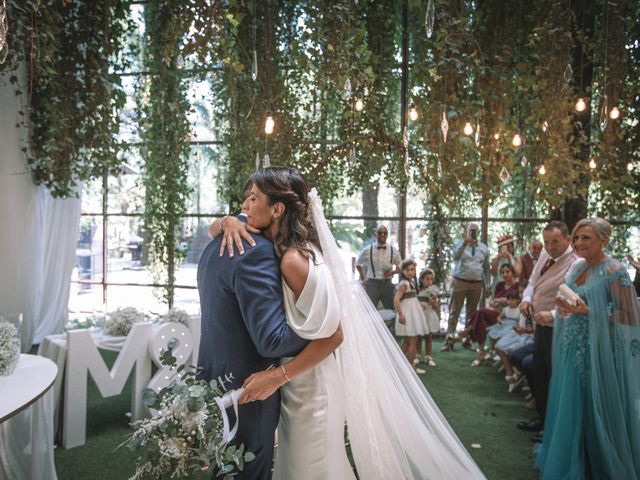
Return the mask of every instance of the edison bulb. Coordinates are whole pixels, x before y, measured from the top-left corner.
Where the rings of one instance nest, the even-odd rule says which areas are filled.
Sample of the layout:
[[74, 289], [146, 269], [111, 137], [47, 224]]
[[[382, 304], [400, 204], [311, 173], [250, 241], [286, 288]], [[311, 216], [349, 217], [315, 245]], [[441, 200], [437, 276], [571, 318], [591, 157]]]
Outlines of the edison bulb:
[[495, 140], [499, 140], [500, 136], [500, 134], [499, 133], [495, 133], [493, 137], [494, 137]]
[[520, 134], [516, 133], [513, 137], [512, 141], [512, 145], [515, 147], [520, 147], [522, 144], [522, 136], [521, 138]]
[[589, 166], [591, 170], [596, 169], [597, 165], [595, 159], [592, 158], [589, 162]]
[[544, 165], [542, 165], [540, 166], [538, 171], [540, 175], [545, 175], [546, 173], [546, 169]]
[[362, 98], [360, 97], [358, 97], [355, 102], [355, 103], [354, 107], [356, 111], [360, 112], [362, 111], [364, 107], [364, 103]]
[[409, 119], [412, 121], [416, 121], [418, 118], [418, 112], [415, 106], [412, 106], [409, 111]]
[[472, 134], [473, 132], [473, 128], [470, 122], [466, 122], [465, 127], [464, 125], [463, 133], [468, 136]]
[[609, 117], [613, 120], [615, 120], [619, 118], [620, 116], [620, 110], [617, 108], [619, 107], [614, 106], [611, 110], [609, 114]]
[[265, 120], [265, 129], [264, 127], [265, 134], [269, 135], [273, 133], [275, 125], [275, 121], [271, 115], [268, 115]]
[[633, 163], [629, 162], [627, 165], [627, 171], [632, 172], [634, 170], [634, 166]]
[[585, 102], [584, 98], [580, 97], [576, 102], [575, 107], [574, 107], [577, 112], [582, 112], [586, 110], [587, 106], [586, 102]]
[[547, 132], [548, 128], [548, 122], [546, 121], [544, 121], [542, 125], [542, 128], [543, 132]]

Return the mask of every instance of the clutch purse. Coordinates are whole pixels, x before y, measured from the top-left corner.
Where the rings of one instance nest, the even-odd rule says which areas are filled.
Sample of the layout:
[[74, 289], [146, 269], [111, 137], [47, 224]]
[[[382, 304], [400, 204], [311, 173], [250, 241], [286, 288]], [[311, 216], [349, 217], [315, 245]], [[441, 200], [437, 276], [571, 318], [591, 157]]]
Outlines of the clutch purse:
[[572, 290], [565, 284], [560, 284], [558, 291], [558, 297], [563, 301], [568, 304], [572, 306], [576, 306], [580, 297]]

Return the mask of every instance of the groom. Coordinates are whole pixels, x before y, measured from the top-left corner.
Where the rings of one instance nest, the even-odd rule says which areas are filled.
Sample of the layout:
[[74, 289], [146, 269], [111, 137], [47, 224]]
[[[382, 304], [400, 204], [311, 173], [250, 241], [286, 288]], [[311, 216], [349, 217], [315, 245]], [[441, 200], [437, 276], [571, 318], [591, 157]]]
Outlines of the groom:
[[[205, 248], [198, 265], [197, 279], [201, 305], [202, 326], [198, 364], [203, 370], [200, 377], [210, 380], [230, 374], [234, 377], [227, 388], [239, 389], [247, 377], [254, 373], [278, 364], [280, 357], [296, 355], [307, 343], [292, 332], [286, 324], [279, 265], [272, 242], [261, 235], [252, 234], [255, 244], [252, 249], [245, 243], [244, 255], [220, 256], [220, 245], [224, 236], [220, 235]], [[246, 464], [242, 473], [236, 478], [250, 480], [270, 479], [273, 454], [274, 434], [280, 414], [280, 396], [278, 392], [264, 401], [247, 403], [238, 407], [239, 429], [232, 444], [244, 443], [246, 450], [256, 454], [255, 460]]]

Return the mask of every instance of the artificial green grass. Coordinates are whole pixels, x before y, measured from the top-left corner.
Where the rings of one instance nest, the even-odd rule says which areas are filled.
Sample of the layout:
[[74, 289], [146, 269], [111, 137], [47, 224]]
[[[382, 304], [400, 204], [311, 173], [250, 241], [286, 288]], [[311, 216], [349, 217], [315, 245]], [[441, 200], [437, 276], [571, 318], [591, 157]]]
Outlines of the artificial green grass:
[[[531, 433], [518, 430], [515, 426], [517, 422], [531, 417], [531, 413], [526, 409], [522, 394], [507, 392], [507, 385], [502, 376], [489, 366], [470, 367], [475, 354], [457, 346], [453, 352], [439, 353], [441, 343], [434, 342], [433, 357], [439, 366], [432, 368], [421, 365], [428, 372], [421, 376], [428, 390], [463, 443], [489, 480], [533, 479], [537, 477], [533, 464], [532, 444], [529, 439]], [[119, 480], [128, 478], [134, 473], [136, 454], [123, 447], [116, 449], [132, 432], [125, 414], [130, 408], [131, 378], [120, 396], [102, 398], [92, 380], [88, 383], [87, 442], [84, 446], [67, 450], [58, 447], [54, 455], [59, 480]], [[108, 365], [112, 365], [116, 357], [115, 353], [102, 351]], [[470, 444], [481, 444], [480, 449], [473, 449]]]

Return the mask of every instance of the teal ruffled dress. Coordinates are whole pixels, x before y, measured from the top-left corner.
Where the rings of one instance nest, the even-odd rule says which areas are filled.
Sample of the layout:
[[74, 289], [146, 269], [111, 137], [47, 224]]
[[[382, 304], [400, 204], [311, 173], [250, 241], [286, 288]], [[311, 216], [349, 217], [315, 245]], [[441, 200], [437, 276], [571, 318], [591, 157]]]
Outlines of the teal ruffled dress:
[[[576, 262], [567, 279], [567, 285], [588, 304], [589, 315], [575, 314], [565, 318], [557, 316], [554, 325], [553, 352], [553, 371], [544, 429], [544, 440], [537, 452], [537, 464], [542, 479], [640, 479], [640, 323], [637, 298], [630, 279], [622, 264], [614, 260], [607, 259], [591, 267], [587, 267], [583, 261]], [[588, 268], [587, 279], [583, 285], [577, 285], [576, 280]]]

